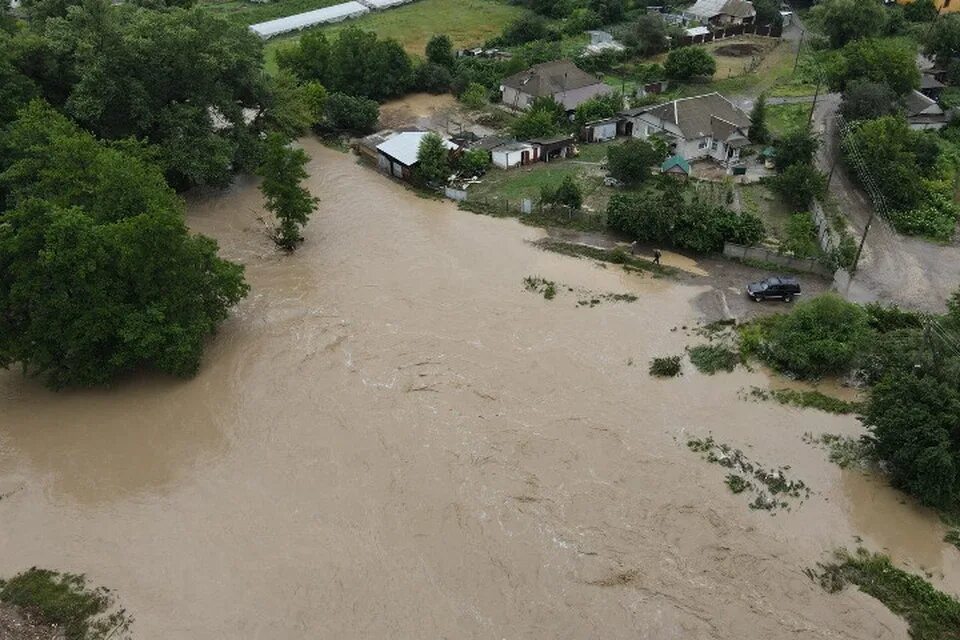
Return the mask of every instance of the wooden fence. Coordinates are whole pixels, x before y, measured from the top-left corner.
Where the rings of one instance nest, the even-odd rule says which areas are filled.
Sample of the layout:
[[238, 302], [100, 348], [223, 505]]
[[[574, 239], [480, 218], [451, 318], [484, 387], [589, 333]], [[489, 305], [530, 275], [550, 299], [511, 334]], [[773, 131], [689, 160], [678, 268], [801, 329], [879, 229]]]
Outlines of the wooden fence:
[[675, 40], [675, 47], [688, 46], [698, 44], [704, 44], [715, 41], [743, 35], [755, 35], [764, 37], [779, 38], [782, 36], [782, 26], [768, 25], [763, 26], [754, 24], [745, 24], [743, 25], [730, 25], [726, 27], [718, 29], [707, 34], [692, 36], [683, 36]]

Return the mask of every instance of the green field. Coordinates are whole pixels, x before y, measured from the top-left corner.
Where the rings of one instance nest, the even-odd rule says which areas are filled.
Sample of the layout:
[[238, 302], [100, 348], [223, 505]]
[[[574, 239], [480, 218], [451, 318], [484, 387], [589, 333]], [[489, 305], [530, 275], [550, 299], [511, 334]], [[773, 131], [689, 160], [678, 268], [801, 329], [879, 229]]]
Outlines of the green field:
[[201, 0], [197, 6], [208, 12], [231, 20], [244, 25], [248, 25], [297, 14], [337, 4], [344, 0], [275, 0], [271, 2], [257, 3], [247, 0]]
[[[371, 13], [357, 19], [319, 28], [332, 35], [349, 26], [354, 26], [377, 33], [380, 37], [397, 39], [409, 53], [422, 56], [427, 42], [435, 34], [447, 34], [452, 40], [455, 47], [479, 45], [502, 32], [503, 27], [520, 15], [524, 10], [500, 0], [418, 0], [411, 4]], [[275, 69], [275, 53], [277, 49], [288, 45], [300, 36], [295, 35], [268, 41], [265, 48], [267, 71]], [[309, 0], [282, 0], [290, 3], [305, 2]], [[327, 0], [312, 0], [319, 3]]]
[[812, 105], [807, 103], [767, 105], [767, 125], [770, 132], [775, 136], [779, 137], [791, 131], [806, 125]]

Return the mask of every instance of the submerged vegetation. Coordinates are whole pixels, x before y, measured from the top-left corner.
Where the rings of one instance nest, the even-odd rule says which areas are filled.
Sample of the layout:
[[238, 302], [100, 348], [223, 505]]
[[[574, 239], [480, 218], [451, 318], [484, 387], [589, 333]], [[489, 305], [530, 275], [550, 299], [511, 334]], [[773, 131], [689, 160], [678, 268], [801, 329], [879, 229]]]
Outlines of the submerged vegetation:
[[741, 361], [739, 353], [729, 346], [722, 344], [702, 344], [688, 349], [690, 360], [700, 372], [712, 375], [720, 371], [731, 372]]
[[656, 357], [651, 360], [649, 368], [649, 375], [657, 377], [675, 377], [682, 374], [682, 356], [676, 355], [677, 356]]
[[771, 400], [781, 404], [803, 408], [814, 408], [828, 413], [839, 414], [849, 414], [858, 413], [862, 408], [862, 403], [842, 400], [815, 390], [775, 389], [770, 390], [752, 387], [747, 395], [751, 399], [764, 401]]
[[556, 296], [557, 291], [557, 287], [555, 282], [536, 276], [527, 276], [524, 280], [524, 286], [527, 291], [535, 292], [543, 295], [544, 299], [551, 300]]
[[0, 583], [0, 601], [18, 607], [45, 625], [53, 625], [61, 629], [66, 640], [121, 640], [126, 637], [133, 620], [124, 609], [116, 609], [113, 597], [106, 588], [89, 588], [83, 575], [59, 573], [34, 567]]
[[953, 597], [938, 590], [922, 578], [895, 567], [887, 556], [871, 553], [861, 547], [854, 555], [844, 551], [837, 552], [832, 563], [821, 566], [819, 574], [810, 570], [809, 575], [817, 579], [823, 588], [832, 593], [842, 590], [847, 583], [856, 585], [860, 590], [882, 602], [890, 611], [901, 616], [908, 622], [910, 637], [916, 640], [960, 640], [960, 602]]
[[700, 454], [705, 461], [732, 470], [725, 478], [725, 483], [733, 493], [740, 494], [749, 491], [754, 495], [753, 501], [749, 503], [749, 508], [770, 511], [789, 508], [791, 500], [803, 500], [811, 496], [811, 491], [803, 481], [790, 479], [785, 475], [789, 468], [767, 469], [760, 465], [749, 460], [742, 450], [733, 448], [726, 444], [716, 442], [712, 436], [702, 439], [692, 438], [687, 441], [687, 447], [692, 451]]

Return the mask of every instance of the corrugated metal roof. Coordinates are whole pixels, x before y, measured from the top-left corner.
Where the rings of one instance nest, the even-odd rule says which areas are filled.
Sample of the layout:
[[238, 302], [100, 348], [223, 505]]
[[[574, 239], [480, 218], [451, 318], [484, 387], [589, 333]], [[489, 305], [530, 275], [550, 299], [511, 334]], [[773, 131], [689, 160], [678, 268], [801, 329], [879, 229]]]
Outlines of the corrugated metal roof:
[[[417, 156], [422, 140], [432, 132], [420, 131], [422, 132], [404, 132], [396, 134], [377, 146], [377, 150], [389, 156], [407, 166], [411, 166], [417, 163]], [[448, 140], [443, 140], [444, 145], [449, 149], [458, 149], [457, 145]]]

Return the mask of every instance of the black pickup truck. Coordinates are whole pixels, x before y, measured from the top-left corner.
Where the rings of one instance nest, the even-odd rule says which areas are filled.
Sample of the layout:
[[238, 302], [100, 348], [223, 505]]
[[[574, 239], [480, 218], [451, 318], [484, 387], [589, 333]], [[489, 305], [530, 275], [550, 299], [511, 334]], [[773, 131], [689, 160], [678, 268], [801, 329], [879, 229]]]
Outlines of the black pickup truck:
[[801, 289], [799, 281], [795, 278], [789, 277], [772, 277], [765, 280], [752, 283], [747, 286], [747, 293], [750, 298], [757, 302], [768, 299], [780, 299], [786, 302], [791, 302], [795, 296], [801, 295]]

